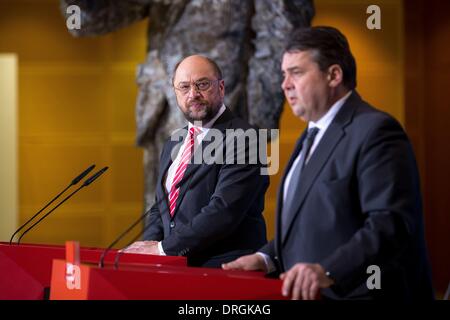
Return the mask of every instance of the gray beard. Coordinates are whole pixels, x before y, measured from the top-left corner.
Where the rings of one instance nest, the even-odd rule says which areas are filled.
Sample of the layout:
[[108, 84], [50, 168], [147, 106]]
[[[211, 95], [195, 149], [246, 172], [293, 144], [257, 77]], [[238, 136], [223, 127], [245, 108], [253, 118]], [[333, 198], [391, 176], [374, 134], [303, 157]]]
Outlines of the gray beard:
[[190, 122], [193, 123], [196, 121], [201, 121], [203, 125], [204, 124], [207, 123], [216, 116], [222, 104], [220, 104], [215, 107], [210, 106], [210, 105], [205, 107], [204, 112], [204, 116], [200, 118], [194, 118], [189, 110], [185, 113], [184, 114], [185, 118]]

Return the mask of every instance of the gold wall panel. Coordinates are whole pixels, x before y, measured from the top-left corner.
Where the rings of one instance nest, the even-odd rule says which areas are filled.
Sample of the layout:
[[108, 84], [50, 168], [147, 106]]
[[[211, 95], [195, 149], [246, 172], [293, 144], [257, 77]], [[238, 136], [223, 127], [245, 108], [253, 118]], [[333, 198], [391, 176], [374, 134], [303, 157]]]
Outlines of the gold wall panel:
[[[26, 0], [2, 0], [0, 4], [0, 52], [17, 53], [19, 63], [19, 199], [21, 221], [38, 209], [71, 180], [75, 174], [92, 163], [97, 163], [98, 167], [107, 165], [111, 167], [95, 184], [84, 190], [57, 212], [27, 239], [38, 242], [59, 243], [65, 239], [79, 239], [82, 245], [107, 245], [133, 217], [137, 217], [142, 209], [143, 178], [142, 151], [134, 145], [135, 127], [134, 119], [136, 94], [135, 73], [137, 64], [145, 60], [147, 41], [147, 19], [114, 33], [99, 37], [74, 38], [66, 30], [57, 0], [36, 1]], [[404, 113], [403, 70], [403, 16], [402, 1], [389, 0], [377, 1], [382, 11], [382, 30], [367, 30], [366, 25], [366, 9], [371, 1], [355, 0], [336, 1], [316, 0], [316, 15], [313, 25], [335, 25], [347, 35], [358, 64], [358, 90], [367, 101], [392, 114], [403, 124]], [[267, 194], [265, 214], [269, 238], [273, 235], [276, 192], [281, 175], [296, 140], [306, 125], [293, 116], [288, 106], [282, 115], [280, 145], [280, 165], [278, 174], [271, 177], [271, 185]]]

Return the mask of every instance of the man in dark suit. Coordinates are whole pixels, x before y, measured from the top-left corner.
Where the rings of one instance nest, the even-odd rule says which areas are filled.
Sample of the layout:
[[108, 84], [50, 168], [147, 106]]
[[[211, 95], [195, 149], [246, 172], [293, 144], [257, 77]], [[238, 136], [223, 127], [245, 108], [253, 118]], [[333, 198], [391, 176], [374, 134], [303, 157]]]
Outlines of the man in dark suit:
[[[183, 59], [175, 68], [173, 82], [179, 106], [189, 123], [187, 127], [174, 133], [164, 146], [162, 151], [155, 203], [151, 209], [149, 229], [146, 233], [146, 241], [138, 241], [123, 251], [127, 252], [187, 256], [189, 264], [195, 266], [220, 267], [222, 263], [229, 262], [243, 255], [251, 253], [266, 243], [266, 228], [262, 213], [264, 206], [264, 195], [268, 186], [268, 177], [261, 174], [261, 161], [238, 161], [241, 155], [233, 155], [231, 150], [249, 152], [251, 148], [257, 147], [257, 141], [247, 142], [243, 148], [231, 148], [224, 134], [234, 130], [244, 133], [248, 130], [254, 130], [246, 122], [236, 117], [223, 104], [225, 86], [220, 69], [215, 62], [205, 57], [195, 55]], [[208, 159], [202, 158], [210, 146], [215, 146], [216, 158]], [[218, 154], [228, 157], [222, 161], [211, 161], [219, 159]]]
[[413, 300], [434, 298], [424, 237], [420, 184], [415, 158], [409, 140], [399, 123], [389, 115], [374, 108], [362, 99], [356, 91], [356, 64], [344, 35], [332, 27], [315, 27], [297, 30], [287, 44], [282, 63], [283, 80], [282, 87], [294, 114], [308, 123], [308, 127], [299, 140], [288, 164], [278, 192], [276, 237], [255, 254], [244, 256], [222, 267], [228, 269], [278, 271], [283, 282], [282, 293], [295, 299], [316, 299], [320, 291], [323, 297], [334, 299], [380, 299]]

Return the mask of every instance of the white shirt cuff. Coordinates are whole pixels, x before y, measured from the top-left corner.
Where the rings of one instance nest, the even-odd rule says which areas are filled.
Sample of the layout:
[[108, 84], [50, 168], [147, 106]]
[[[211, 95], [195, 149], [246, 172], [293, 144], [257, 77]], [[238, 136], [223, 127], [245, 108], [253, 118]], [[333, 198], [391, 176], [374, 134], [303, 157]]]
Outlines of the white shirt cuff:
[[162, 247], [161, 240], [157, 245], [159, 250], [159, 254], [163, 256], [167, 256], [166, 255]]
[[267, 269], [267, 273], [270, 273], [276, 271], [276, 267], [274, 263], [271, 258], [266, 254], [261, 252], [257, 252], [255, 253], [263, 257], [264, 261], [265, 264]]

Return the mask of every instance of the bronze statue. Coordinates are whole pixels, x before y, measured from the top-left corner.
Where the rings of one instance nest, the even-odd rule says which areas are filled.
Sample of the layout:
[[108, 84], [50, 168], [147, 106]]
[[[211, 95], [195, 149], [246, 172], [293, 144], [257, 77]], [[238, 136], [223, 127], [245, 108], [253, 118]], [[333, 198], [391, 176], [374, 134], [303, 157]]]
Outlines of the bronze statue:
[[119, 29], [145, 18], [149, 17], [148, 39], [148, 52], [146, 61], [138, 66], [137, 79], [139, 90], [136, 107], [137, 134], [136, 143], [144, 149], [145, 179], [145, 210], [153, 204], [159, 157], [163, 143], [175, 129], [185, 125], [185, 120], [178, 108], [173, 91], [171, 75], [176, 63], [184, 57], [193, 54], [205, 55], [216, 61], [223, 71], [226, 87], [225, 104], [235, 113], [256, 127], [268, 129], [277, 128], [284, 101], [281, 85], [282, 78], [280, 65], [285, 39], [295, 28], [309, 26], [315, 12], [312, 0], [119, 0], [61, 0], [61, 9], [66, 16], [66, 7], [75, 4], [81, 9], [81, 29], [69, 31], [76, 36], [89, 36], [105, 34]]

